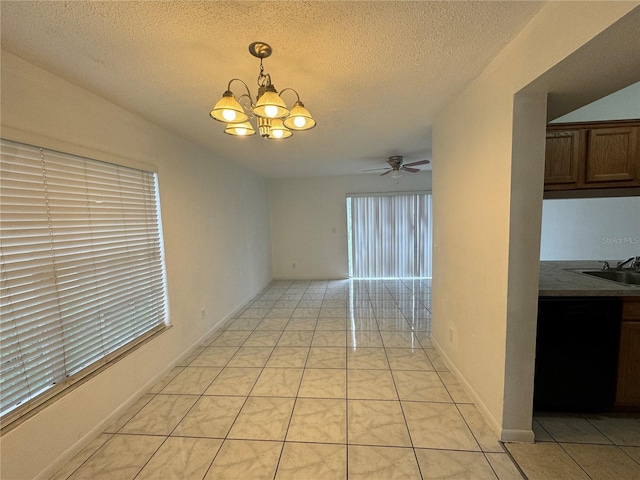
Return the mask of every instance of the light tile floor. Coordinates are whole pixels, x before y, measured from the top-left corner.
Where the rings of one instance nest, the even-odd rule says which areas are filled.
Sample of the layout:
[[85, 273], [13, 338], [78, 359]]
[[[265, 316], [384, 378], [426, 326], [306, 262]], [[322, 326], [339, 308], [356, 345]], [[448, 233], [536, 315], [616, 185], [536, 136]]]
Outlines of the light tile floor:
[[424, 280], [388, 281], [276, 281], [257, 296], [64, 467], [52, 478], [59, 479], [295, 479], [299, 480], [344, 479], [519, 479], [523, 478], [477, 410], [430, 344], [430, 283]]
[[631, 414], [608, 414], [588, 415], [557, 413], [538, 413], [534, 419], [534, 428], [537, 444], [506, 444], [508, 449], [529, 480], [640, 480], [640, 416]]

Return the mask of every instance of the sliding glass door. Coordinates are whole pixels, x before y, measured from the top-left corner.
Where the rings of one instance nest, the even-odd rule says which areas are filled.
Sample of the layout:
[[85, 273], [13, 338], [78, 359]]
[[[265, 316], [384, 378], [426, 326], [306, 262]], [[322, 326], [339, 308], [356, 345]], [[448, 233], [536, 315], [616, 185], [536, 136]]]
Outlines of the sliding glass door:
[[370, 196], [353, 195], [347, 197], [347, 208], [349, 232], [349, 268], [350, 276], [356, 278], [402, 278], [431, 277], [431, 194], [405, 194], [403, 195], [386, 195]]

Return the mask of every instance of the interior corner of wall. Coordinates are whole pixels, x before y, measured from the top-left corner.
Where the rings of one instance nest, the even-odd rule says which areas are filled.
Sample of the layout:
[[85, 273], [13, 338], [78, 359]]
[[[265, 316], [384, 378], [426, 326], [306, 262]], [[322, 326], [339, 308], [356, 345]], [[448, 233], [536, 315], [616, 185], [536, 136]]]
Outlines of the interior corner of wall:
[[[501, 441], [504, 430], [502, 427], [501, 421], [496, 418], [476, 391], [446, 354], [439, 343], [434, 339], [432, 337], [432, 343], [435, 347], [444, 362], [466, 392], [471, 398], [473, 402], [491, 429]], [[521, 440], [512, 440], [516, 442]]]

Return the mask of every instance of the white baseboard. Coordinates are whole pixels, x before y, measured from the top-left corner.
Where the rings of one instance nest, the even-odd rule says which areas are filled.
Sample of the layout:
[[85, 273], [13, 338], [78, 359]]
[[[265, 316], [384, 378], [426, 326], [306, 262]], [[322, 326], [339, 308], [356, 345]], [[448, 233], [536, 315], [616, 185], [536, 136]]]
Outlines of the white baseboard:
[[534, 443], [535, 437], [533, 430], [523, 430], [507, 429], [503, 429], [500, 438], [501, 442], [522, 443]]
[[469, 395], [491, 429], [496, 435], [500, 441], [505, 442], [533, 443], [535, 439], [533, 429], [526, 430], [504, 429], [499, 421], [494, 417], [475, 390], [471, 386], [449, 358], [435, 339], [432, 336], [431, 342], [438, 352], [440, 356], [451, 372], [456, 378], [467, 394]]

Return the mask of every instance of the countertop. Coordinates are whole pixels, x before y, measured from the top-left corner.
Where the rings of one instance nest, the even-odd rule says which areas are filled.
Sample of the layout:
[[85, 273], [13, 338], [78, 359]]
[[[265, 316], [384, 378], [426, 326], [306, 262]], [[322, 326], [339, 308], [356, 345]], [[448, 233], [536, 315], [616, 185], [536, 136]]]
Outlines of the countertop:
[[[539, 296], [640, 296], [640, 286], [629, 286], [620, 283], [585, 275], [579, 272], [586, 270], [598, 270], [602, 268], [602, 262], [594, 261], [540, 261]], [[616, 265], [616, 260], [611, 260], [610, 265]]]

